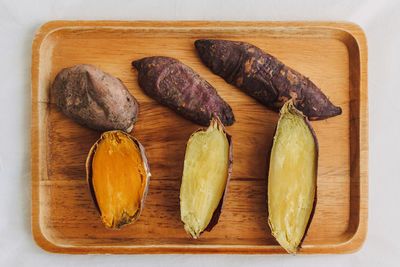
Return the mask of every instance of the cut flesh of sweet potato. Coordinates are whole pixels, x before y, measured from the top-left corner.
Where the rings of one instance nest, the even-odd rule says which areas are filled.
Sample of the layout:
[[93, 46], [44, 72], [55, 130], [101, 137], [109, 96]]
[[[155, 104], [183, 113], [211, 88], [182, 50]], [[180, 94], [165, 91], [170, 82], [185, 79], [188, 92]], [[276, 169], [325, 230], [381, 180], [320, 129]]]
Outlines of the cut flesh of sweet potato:
[[[186, 231], [194, 238], [198, 238], [204, 230], [210, 230], [216, 224], [221, 208], [220, 207], [228, 181], [231, 165], [230, 141], [221, 124], [217, 120], [213, 120], [209, 128], [204, 131], [198, 131], [193, 134], [188, 142], [186, 150], [180, 196], [181, 216]], [[216, 220], [211, 220], [216, 216]]]
[[307, 120], [300, 111], [296, 110], [291, 101], [288, 101], [282, 108], [271, 152], [268, 182], [268, 206], [269, 216], [268, 221], [273, 235], [282, 247], [286, 249], [289, 253], [295, 254], [301, 244], [311, 220], [315, 204], [317, 171], [318, 144], [313, 131]]
[[118, 228], [123, 225], [133, 222], [138, 216], [140, 212], [148, 179], [145, 164], [147, 163], [143, 160], [141, 151], [137, 144], [126, 134], [119, 131], [113, 131], [104, 133], [97, 144], [91, 163], [91, 185], [93, 189], [95, 197], [95, 201], [101, 214], [101, 217], [105, 225], [110, 228]]

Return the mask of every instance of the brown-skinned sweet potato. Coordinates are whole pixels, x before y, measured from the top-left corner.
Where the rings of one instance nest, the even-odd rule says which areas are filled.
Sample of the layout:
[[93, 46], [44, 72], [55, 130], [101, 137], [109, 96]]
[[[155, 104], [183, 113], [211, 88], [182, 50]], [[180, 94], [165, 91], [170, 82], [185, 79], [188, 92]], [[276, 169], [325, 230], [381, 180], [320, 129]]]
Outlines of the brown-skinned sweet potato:
[[101, 131], [114, 130], [121, 130], [129, 132], [133, 129], [139, 110], [139, 105], [136, 100], [129, 92], [121, 80], [91, 65], [84, 64], [80, 64], [69, 68], [65, 68], [59, 72], [55, 78], [51, 88], [51, 93], [54, 97], [56, 103], [63, 113], [77, 122], [90, 128]]
[[342, 111], [340, 107], [335, 107], [319, 88], [311, 81], [306, 77], [283, 63], [271, 55], [263, 51], [257, 47], [248, 43], [223, 40], [207, 40], [204, 39], [195, 41], [195, 46], [203, 62], [210, 68], [212, 72], [222, 77], [229, 83], [234, 85], [266, 106], [274, 111], [278, 111], [288, 99], [293, 99], [294, 106], [298, 109], [311, 120], [319, 120], [335, 116], [340, 115]]
[[317, 198], [318, 141], [314, 132], [306, 116], [294, 107], [292, 100], [289, 100], [282, 108], [280, 112], [280, 116], [274, 137], [273, 144], [271, 149], [268, 179], [268, 222], [272, 234], [283, 248], [288, 252], [292, 254], [296, 254], [300, 248], [309, 228], [315, 209]]
[[131, 63], [138, 71], [138, 83], [145, 93], [160, 103], [170, 108], [184, 117], [200, 125], [208, 126], [213, 116], [217, 116], [225, 126], [231, 126], [235, 121], [234, 115], [231, 108], [218, 94], [215, 88], [189, 67], [177, 60], [169, 57], [156, 56], [134, 61]]

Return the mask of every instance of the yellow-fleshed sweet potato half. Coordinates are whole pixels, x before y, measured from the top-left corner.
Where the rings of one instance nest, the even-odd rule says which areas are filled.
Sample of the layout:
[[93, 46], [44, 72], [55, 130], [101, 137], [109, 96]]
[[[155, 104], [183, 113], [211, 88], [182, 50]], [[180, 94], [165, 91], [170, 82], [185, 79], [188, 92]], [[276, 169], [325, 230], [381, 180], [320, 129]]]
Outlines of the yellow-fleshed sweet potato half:
[[116, 130], [121, 130], [129, 132], [133, 129], [139, 110], [139, 105], [134, 97], [129, 92], [121, 80], [91, 65], [84, 64], [80, 64], [69, 68], [65, 68], [57, 74], [51, 88], [51, 93], [54, 97], [56, 103], [63, 113], [77, 122], [90, 128], [101, 131]]
[[180, 196], [181, 219], [184, 224], [185, 229], [193, 238], [198, 239], [203, 231], [210, 231], [218, 222], [226, 192], [232, 169], [232, 148], [231, 137], [225, 130], [218, 118], [213, 118], [208, 129], [196, 131], [190, 138], [187, 144], [185, 156]]
[[305, 116], [294, 107], [292, 100], [290, 100], [284, 104], [281, 110], [271, 152], [268, 180], [268, 221], [272, 234], [283, 248], [289, 253], [293, 254], [297, 253], [306, 234], [312, 219], [316, 203], [317, 177], [318, 153], [318, 143], [314, 132]]
[[100, 138], [91, 148], [86, 162], [87, 181], [96, 207], [100, 214], [103, 222], [107, 228], [118, 229], [124, 225], [132, 223], [138, 219], [142, 210], [147, 192], [149, 181], [151, 175], [144, 149], [140, 143], [132, 137], [124, 132], [120, 131], [110, 131], [102, 134]]

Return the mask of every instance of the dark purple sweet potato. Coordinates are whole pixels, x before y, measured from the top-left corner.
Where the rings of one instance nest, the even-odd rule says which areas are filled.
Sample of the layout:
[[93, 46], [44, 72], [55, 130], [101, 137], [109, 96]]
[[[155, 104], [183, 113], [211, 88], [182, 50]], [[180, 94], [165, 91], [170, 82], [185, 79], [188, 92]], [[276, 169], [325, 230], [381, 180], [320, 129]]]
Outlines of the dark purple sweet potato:
[[63, 113], [77, 122], [90, 128], [101, 131], [116, 130], [121, 130], [129, 132], [133, 129], [139, 110], [139, 106], [135, 98], [129, 92], [124, 85], [121, 80], [91, 65], [81, 64], [69, 68], [65, 68], [58, 73], [52, 85], [51, 93], [54, 97], [56, 103]]
[[222, 77], [229, 83], [235, 85], [248, 94], [269, 108], [278, 112], [279, 110], [288, 99], [293, 99], [294, 106], [298, 109], [311, 120], [320, 120], [342, 114], [341, 108], [334, 106], [319, 88], [305, 76], [287, 66], [276, 58], [253, 45], [243, 42], [239, 42], [224, 40], [196, 40], [195, 46], [204, 64], [210, 68], [212, 72]]
[[217, 116], [225, 126], [231, 126], [235, 121], [234, 115], [231, 108], [218, 94], [215, 88], [190, 68], [179, 61], [169, 57], [156, 56], [144, 58], [131, 63], [138, 71], [138, 81], [140, 86], [144, 91], [148, 95], [160, 103], [170, 108], [186, 118], [196, 123], [204, 126], [208, 126], [213, 116]]

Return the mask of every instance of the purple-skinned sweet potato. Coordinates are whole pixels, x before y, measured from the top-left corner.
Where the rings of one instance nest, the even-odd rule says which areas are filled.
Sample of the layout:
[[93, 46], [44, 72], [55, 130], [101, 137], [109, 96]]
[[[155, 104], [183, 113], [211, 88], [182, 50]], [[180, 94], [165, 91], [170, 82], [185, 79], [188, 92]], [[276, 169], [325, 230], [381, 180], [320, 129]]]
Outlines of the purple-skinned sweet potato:
[[180, 201], [181, 219], [184, 224], [185, 230], [195, 239], [199, 238], [203, 231], [210, 231], [218, 222], [221, 212], [232, 170], [233, 163], [232, 154], [232, 142], [231, 137], [225, 130], [219, 119], [214, 117], [207, 129], [201, 129], [192, 134], [187, 144], [186, 148], [180, 195]]
[[341, 108], [333, 105], [327, 97], [315, 84], [302, 74], [287, 66], [276, 58], [253, 45], [248, 43], [224, 40], [217, 40], [204, 39], [195, 41], [195, 46], [204, 64], [210, 68], [212, 72], [224, 78], [227, 82], [236, 86], [246, 93], [254, 98], [264, 105], [273, 110], [278, 111], [288, 99], [293, 99], [294, 106], [311, 120], [320, 120], [339, 115], [342, 113]]
[[187, 119], [204, 126], [208, 126], [213, 116], [217, 116], [225, 126], [231, 126], [235, 121], [234, 115], [231, 108], [218, 94], [215, 88], [189, 67], [174, 58], [159, 56], [155, 56], [133, 61], [132, 64], [138, 71], [138, 82], [143, 91], [148, 95], [160, 103], [170, 108]]
[[133, 95], [131, 95], [121, 80], [91, 65], [84, 64], [80, 64], [69, 68], [65, 68], [60, 71], [55, 78], [51, 88], [51, 93], [54, 97], [56, 103], [63, 113], [77, 122], [90, 128], [101, 131], [118, 130], [129, 132], [133, 129], [139, 110], [139, 105]]

